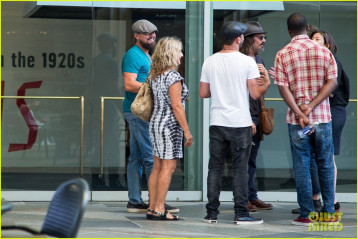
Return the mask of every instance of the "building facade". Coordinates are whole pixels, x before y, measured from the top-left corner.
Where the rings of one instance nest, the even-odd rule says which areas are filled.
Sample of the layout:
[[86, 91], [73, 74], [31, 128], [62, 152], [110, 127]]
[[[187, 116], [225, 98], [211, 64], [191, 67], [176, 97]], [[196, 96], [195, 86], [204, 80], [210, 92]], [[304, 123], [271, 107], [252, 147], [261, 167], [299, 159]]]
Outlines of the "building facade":
[[[208, 134], [210, 99], [201, 100], [198, 94], [201, 66], [205, 58], [220, 50], [220, 27], [226, 21], [259, 21], [268, 36], [262, 56], [268, 69], [273, 66], [275, 54], [291, 40], [287, 32], [286, 18], [294, 12], [305, 14], [308, 22], [331, 33], [339, 47], [338, 56], [350, 79], [350, 102], [347, 108], [347, 119], [341, 142], [341, 154], [335, 158], [338, 170], [337, 195], [339, 201], [356, 201], [357, 179], [357, 39], [357, 5], [355, 1], [340, 2], [282, 2], [278, 1], [270, 2], [241, 1], [233, 2], [191, 2], [179, 1], [141, 2], [135, 1], [89, 2], [26, 2], [1, 2], [1, 64], [2, 100], [1, 157], [2, 197], [8, 200], [49, 200], [58, 185], [68, 179], [81, 176], [90, 183], [92, 200], [127, 200], [127, 178], [126, 168], [129, 151], [129, 136], [122, 110], [122, 98], [124, 94], [123, 78], [120, 65], [124, 54], [134, 44], [130, 26], [135, 20], [146, 19], [158, 26], [157, 39], [166, 36], [177, 36], [182, 40], [184, 47], [184, 59], [179, 70], [188, 85], [190, 98], [186, 106], [187, 119], [194, 138], [193, 146], [185, 151], [184, 158], [178, 161], [168, 195], [168, 200], [206, 200], [206, 180], [209, 155], [209, 138]], [[271, 201], [296, 201], [291, 155], [285, 117], [287, 107], [280, 97], [277, 87], [272, 84], [266, 96], [266, 107], [275, 107], [275, 128], [272, 134], [263, 139], [257, 160], [257, 185], [261, 199]], [[231, 182], [231, 165], [229, 157], [224, 170], [222, 200], [232, 201]], [[111, 47], [108, 57], [118, 65], [117, 69], [98, 68], [96, 63], [105, 50], [100, 44]], [[145, 179], [143, 175], [143, 189], [147, 190]]]

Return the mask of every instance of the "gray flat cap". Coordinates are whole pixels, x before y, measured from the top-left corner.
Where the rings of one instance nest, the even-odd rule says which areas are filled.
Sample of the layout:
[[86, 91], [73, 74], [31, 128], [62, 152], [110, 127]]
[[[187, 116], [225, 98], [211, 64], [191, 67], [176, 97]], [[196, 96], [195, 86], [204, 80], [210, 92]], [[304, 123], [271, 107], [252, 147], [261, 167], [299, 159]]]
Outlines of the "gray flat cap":
[[132, 26], [132, 31], [135, 33], [151, 33], [155, 31], [158, 31], [156, 26], [152, 23], [147, 20], [142, 19], [135, 22]]

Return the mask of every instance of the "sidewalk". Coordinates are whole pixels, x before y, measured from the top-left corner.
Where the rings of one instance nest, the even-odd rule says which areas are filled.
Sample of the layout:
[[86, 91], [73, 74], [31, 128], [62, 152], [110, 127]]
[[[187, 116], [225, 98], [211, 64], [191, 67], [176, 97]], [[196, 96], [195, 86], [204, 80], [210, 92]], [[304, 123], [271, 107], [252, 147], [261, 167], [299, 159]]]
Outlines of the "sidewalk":
[[[85, 238], [160, 238], [166, 237], [197, 238], [248, 238], [252, 237], [279, 238], [304, 238], [308, 237], [343, 238], [357, 238], [357, 208], [355, 203], [341, 203], [341, 206], [343, 230], [337, 232], [331, 231], [308, 231], [308, 227], [291, 225], [291, 221], [298, 216], [291, 214], [291, 209], [298, 207], [297, 203], [285, 203], [281, 202], [277, 203], [273, 202], [274, 209], [267, 211], [263, 210], [251, 213], [252, 216], [262, 218], [265, 224], [257, 225], [237, 225], [233, 223], [234, 215], [232, 202], [225, 202], [220, 205], [220, 212], [217, 224], [210, 224], [202, 221], [205, 215], [205, 202], [169, 202], [169, 204], [180, 208], [180, 221], [173, 222], [163, 221], [154, 221], [146, 220], [144, 214], [136, 213], [126, 213], [126, 202], [90, 202], [87, 207], [79, 232], [78, 237]], [[45, 202], [15, 202], [12, 211], [3, 214], [1, 220], [3, 224], [13, 223], [26, 225], [40, 230], [49, 203]], [[26, 233], [18, 231], [2, 231], [2, 237], [26, 237], [30, 235]]]

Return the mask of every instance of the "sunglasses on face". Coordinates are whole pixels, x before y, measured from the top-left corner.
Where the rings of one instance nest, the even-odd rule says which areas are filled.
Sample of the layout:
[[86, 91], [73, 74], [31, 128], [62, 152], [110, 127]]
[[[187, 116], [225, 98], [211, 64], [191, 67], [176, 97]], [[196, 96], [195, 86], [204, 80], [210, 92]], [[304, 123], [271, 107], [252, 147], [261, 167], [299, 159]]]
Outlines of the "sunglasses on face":
[[267, 36], [257, 36], [257, 37], [261, 42], [264, 38], [266, 41], [267, 37]]
[[154, 32], [149, 32], [151, 33], [144, 32], [146, 33], [140, 33], [147, 36], [154, 34], [157, 34]]

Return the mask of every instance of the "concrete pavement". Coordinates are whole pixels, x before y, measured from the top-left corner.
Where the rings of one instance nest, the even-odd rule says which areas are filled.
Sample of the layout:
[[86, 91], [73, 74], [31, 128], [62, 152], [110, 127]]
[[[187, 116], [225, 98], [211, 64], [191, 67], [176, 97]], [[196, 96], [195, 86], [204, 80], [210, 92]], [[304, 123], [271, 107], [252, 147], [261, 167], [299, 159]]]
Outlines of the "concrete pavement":
[[[126, 212], [126, 202], [89, 202], [78, 235], [81, 238], [162, 238], [166, 237], [197, 238], [259, 238], [263, 237], [268, 238], [344, 238], [357, 237], [357, 208], [355, 203], [341, 203], [342, 220], [343, 230], [339, 231], [324, 231], [324, 227], [317, 231], [308, 231], [307, 227], [291, 225], [291, 221], [298, 216], [291, 214], [291, 209], [298, 207], [297, 203], [271, 202], [274, 206], [274, 210], [263, 210], [251, 213], [253, 217], [263, 218], [265, 224], [257, 225], [236, 225], [233, 221], [234, 219], [233, 202], [223, 202], [220, 207], [220, 212], [217, 224], [210, 224], [202, 221], [205, 215], [205, 202], [169, 202], [169, 204], [180, 208], [180, 221], [156, 221], [146, 220], [144, 214], [138, 213], [130, 213]], [[29, 226], [33, 228], [40, 229], [49, 204], [48, 202], [13, 202], [14, 206], [12, 210], [2, 215], [2, 224], [11, 224], [15, 223]], [[2, 231], [1, 237], [29, 237], [30, 235], [24, 232], [16, 231]]]

